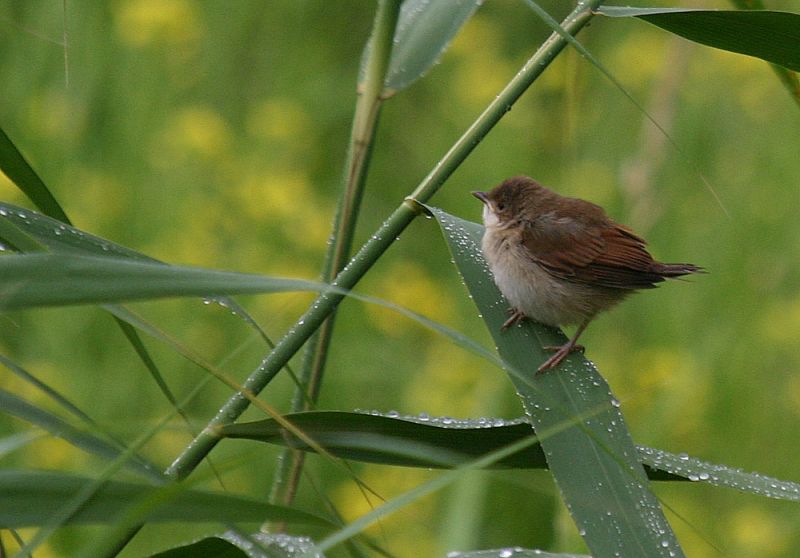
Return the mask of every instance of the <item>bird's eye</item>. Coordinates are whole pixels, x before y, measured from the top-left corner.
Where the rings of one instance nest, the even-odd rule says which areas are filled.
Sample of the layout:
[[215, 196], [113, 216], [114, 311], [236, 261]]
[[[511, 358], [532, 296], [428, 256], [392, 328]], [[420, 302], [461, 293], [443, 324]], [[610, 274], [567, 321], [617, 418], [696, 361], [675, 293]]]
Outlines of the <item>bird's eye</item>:
[[504, 211], [506, 206], [505, 205], [504, 203], [499, 203], [496, 205], [496, 209], [499, 211]]

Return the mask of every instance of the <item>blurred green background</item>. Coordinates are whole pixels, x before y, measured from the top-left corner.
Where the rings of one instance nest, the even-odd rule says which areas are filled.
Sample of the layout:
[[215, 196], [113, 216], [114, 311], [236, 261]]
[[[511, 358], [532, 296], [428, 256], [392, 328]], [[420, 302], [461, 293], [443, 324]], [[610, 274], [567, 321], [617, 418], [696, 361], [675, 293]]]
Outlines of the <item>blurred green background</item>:
[[[800, 422], [800, 187], [800, 110], [765, 63], [685, 42], [642, 22], [597, 18], [579, 37], [672, 137], [673, 146], [620, 91], [574, 51], [561, 55], [432, 200], [451, 213], [478, 221], [480, 206], [468, 193], [517, 174], [529, 174], [561, 193], [590, 199], [647, 238], [657, 259], [701, 264], [710, 274], [639, 295], [594, 323], [582, 341], [619, 398], [636, 442], [800, 482], [797, 426]], [[50, 0], [7, 0], [0, 4], [0, 124], [32, 163], [78, 227], [168, 262], [312, 279], [319, 273], [340, 184], [354, 103], [359, 61], [373, 18], [374, 2], [129, 0], [66, 3], [66, 40], [63, 3]], [[507, 0], [482, 5], [431, 73], [384, 104], [356, 243], [360, 244], [412, 190], [549, 33], [525, 3]], [[373, 409], [461, 417], [521, 415], [521, 407], [505, 375], [438, 336], [382, 307], [347, 300], [340, 309], [320, 409]], [[16, 312], [0, 316], [0, 351], [66, 395], [108, 429], [129, 440], [170, 411], [169, 405], [108, 315], [95, 307]], [[547, 472], [471, 472], [455, 485], [383, 521], [369, 533], [398, 557], [439, 556], [450, 550], [518, 546], [567, 551], [584, 550]], [[800, 507], [698, 484], [655, 485], [689, 557], [739, 556], [790, 557], [800, 548]], [[415, 221], [357, 289], [411, 308], [489, 345], [489, 338], [452, 265], [434, 222]], [[174, 337], [241, 380], [258, 364], [266, 349], [252, 331], [222, 308], [183, 299], [131, 305]], [[213, 454], [230, 490], [262, 498], [269, 492], [277, 450], [244, 441], [224, 441]], [[95, 475], [104, 464], [58, 440], [45, 437], [2, 459], [0, 467], [59, 469]], [[337, 469], [312, 456], [307, 469], [315, 484], [350, 520], [371, 509], [358, 488]], [[241, 298], [243, 303], [272, 336], [283, 334], [312, 299], [305, 293]], [[436, 474], [402, 467], [355, 466], [361, 478], [388, 499]], [[176, 393], [187, 394], [206, 374], [158, 342], [146, 340]], [[208, 526], [147, 527], [125, 551], [130, 557], [158, 550], [210, 530]], [[191, 438], [178, 420], [145, 449], [158, 464], [167, 465]], [[193, 418], [201, 425], [227, 397], [229, 390], [213, 381], [189, 407]], [[92, 529], [63, 529], [38, 556], [66, 556]], [[39, 393], [3, 368], [0, 379], [4, 388], [52, 409]], [[282, 375], [262, 397], [281, 410], [288, 410], [293, 385]], [[305, 481], [297, 503], [307, 509], [322, 509], [321, 496]], [[30, 206], [12, 184], [0, 174], [0, 198]], [[0, 435], [28, 430], [31, 426], [0, 415]], [[558, 17], [571, 2], [543, 2]], [[727, 2], [699, 1], [680, 5], [728, 8]]]

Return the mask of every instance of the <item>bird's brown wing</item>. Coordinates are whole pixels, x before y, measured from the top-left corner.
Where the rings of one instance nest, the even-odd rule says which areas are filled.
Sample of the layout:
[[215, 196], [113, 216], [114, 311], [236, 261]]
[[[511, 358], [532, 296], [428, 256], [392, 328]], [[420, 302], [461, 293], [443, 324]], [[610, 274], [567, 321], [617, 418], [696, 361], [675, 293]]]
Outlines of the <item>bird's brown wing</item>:
[[654, 260], [645, 247], [645, 241], [626, 227], [612, 222], [594, 223], [571, 223], [569, 218], [561, 218], [545, 224], [533, 222], [526, 228], [521, 241], [533, 260], [554, 276], [574, 282], [620, 289], [652, 288], [657, 283], [663, 281], [664, 277], [653, 269]]

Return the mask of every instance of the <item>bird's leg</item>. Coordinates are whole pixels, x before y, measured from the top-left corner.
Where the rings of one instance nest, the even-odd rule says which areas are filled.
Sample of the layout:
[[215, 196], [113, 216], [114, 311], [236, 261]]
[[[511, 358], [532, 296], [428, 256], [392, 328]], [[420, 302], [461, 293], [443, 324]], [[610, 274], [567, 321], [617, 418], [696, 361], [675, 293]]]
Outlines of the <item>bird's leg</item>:
[[560, 347], [555, 347], [549, 346], [544, 348], [548, 350], [553, 350], [557, 351], [538, 368], [537, 374], [543, 373], [545, 371], [558, 365], [572, 352], [578, 350], [583, 350], [582, 346], [576, 344], [578, 338], [586, 328], [591, 320], [590, 317], [581, 324], [579, 326], [575, 333], [569, 341]]
[[516, 308], [509, 308], [508, 312], [510, 316], [503, 324], [500, 329], [504, 331], [511, 327], [515, 325], [526, 318], [525, 314]]

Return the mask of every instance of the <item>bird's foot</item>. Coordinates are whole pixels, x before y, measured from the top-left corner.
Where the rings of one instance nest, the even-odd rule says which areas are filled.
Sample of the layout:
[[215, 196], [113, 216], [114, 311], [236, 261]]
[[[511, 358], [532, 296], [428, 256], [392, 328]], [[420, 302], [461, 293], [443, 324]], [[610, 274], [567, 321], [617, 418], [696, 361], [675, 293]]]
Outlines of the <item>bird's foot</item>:
[[[563, 345], [550, 345], [546, 346], [542, 346], [543, 350], [549, 351], [553, 351], [557, 352], [563, 348]], [[574, 352], [578, 351], [583, 352], [585, 351], [585, 346], [578, 344], [574, 344], [569, 352]]]
[[539, 367], [537, 371], [537, 375], [557, 366], [570, 354], [575, 351], [584, 351], [584, 346], [576, 344], [570, 341], [561, 346], [548, 346], [542, 347], [546, 350], [557, 351]]
[[500, 329], [502, 331], [506, 330], [527, 318], [525, 314], [519, 310], [515, 308], [509, 308], [507, 313], [511, 315], [503, 324]]

